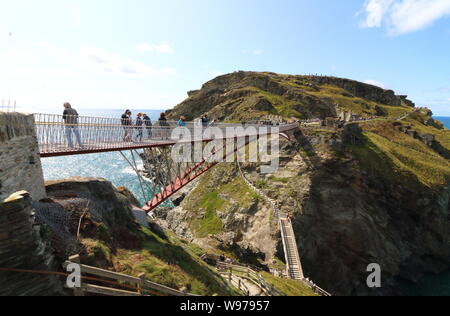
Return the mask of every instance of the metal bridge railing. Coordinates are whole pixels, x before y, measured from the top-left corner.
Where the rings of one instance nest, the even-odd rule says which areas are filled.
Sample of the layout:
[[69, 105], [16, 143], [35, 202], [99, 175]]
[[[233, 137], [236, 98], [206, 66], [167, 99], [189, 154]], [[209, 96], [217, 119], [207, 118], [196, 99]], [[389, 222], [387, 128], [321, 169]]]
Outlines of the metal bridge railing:
[[[152, 145], [158, 146], [165, 143], [174, 144], [179, 139], [171, 139], [172, 131], [178, 127], [178, 122], [170, 121], [156, 121], [149, 125], [144, 121], [142, 125], [137, 126], [135, 121], [125, 121], [119, 118], [109, 118], [78, 116], [68, 116], [49, 114], [34, 114], [37, 138], [41, 154], [106, 151], [140, 148]], [[260, 127], [269, 127], [265, 134], [273, 134], [269, 126], [254, 124], [231, 124], [211, 122], [206, 126], [192, 122], [186, 122], [184, 127], [193, 135], [192, 141], [208, 140], [208, 133], [202, 134], [210, 127], [216, 127], [221, 129], [225, 138], [229, 136], [227, 128], [243, 127], [242, 131], [232, 135], [234, 137], [252, 136], [261, 135]], [[277, 132], [281, 132], [294, 128], [290, 125], [277, 125]], [[247, 131], [251, 127], [255, 128], [253, 134], [248, 135]]]

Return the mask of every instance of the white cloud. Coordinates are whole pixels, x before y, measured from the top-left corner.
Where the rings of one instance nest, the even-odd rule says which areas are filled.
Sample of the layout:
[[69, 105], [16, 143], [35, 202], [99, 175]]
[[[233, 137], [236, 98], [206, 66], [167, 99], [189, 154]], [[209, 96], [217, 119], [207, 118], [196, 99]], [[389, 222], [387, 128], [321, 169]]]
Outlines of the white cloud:
[[390, 8], [392, 4], [393, 0], [370, 0], [365, 2], [365, 10], [367, 14], [366, 18], [363, 22], [363, 26], [371, 28], [374, 27], [381, 27], [382, 20]]
[[155, 77], [167, 77], [176, 74], [176, 70], [172, 68], [155, 69], [141, 62], [130, 59], [119, 55], [104, 51], [95, 47], [87, 45], [81, 45], [80, 51], [81, 59], [86, 66], [92, 69], [103, 72], [114, 74], [120, 74], [130, 76], [135, 76], [144, 77], [148, 76]]
[[430, 26], [436, 21], [446, 16], [450, 15], [450, 0], [366, 0], [363, 11], [365, 11], [366, 16], [362, 24], [363, 27], [371, 28], [385, 25], [391, 35], [400, 35], [420, 30]]
[[50, 43], [33, 44], [26, 48], [0, 52], [0, 68], [2, 72], [0, 79], [0, 99], [11, 100], [17, 100], [19, 106], [30, 105], [41, 107], [58, 107], [69, 98], [75, 104], [87, 106], [94, 104], [105, 107], [119, 107], [125, 104], [135, 104], [143, 108], [168, 108], [183, 100], [184, 91], [178, 95], [159, 95], [159, 90], [148, 88], [143, 89], [130, 83], [130, 79], [144, 79], [148, 82], [147, 78], [164, 78], [177, 74], [174, 68], [161, 68], [155, 69], [144, 63], [87, 45], [70, 49], [63, 48]]
[[37, 44], [37, 46], [40, 50], [40, 53], [44, 54], [50, 57], [55, 61], [57, 61], [70, 64], [75, 64], [79, 65], [78, 57], [66, 49], [47, 42], [42, 42]]
[[260, 50], [254, 50], [252, 53], [255, 55], [259, 55], [263, 54], [263, 50], [259, 49]]
[[385, 84], [375, 80], [367, 80], [365, 81], [364, 82], [364, 83], [372, 85], [385, 89], [387, 89], [386, 85]]
[[167, 54], [174, 54], [175, 50], [166, 42], [162, 42], [161, 44], [154, 44], [142, 43], [136, 46], [136, 48], [139, 52], [143, 53], [144, 52], [153, 52]]

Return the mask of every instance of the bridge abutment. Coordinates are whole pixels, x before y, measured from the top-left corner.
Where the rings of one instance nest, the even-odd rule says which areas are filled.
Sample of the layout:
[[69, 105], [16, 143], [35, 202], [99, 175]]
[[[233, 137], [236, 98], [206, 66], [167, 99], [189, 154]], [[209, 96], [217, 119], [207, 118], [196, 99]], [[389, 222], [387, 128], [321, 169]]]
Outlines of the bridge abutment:
[[24, 190], [30, 193], [33, 200], [38, 201], [46, 197], [45, 187], [43, 174], [35, 128], [33, 115], [29, 114], [0, 112], [0, 201], [6, 198], [16, 192]]

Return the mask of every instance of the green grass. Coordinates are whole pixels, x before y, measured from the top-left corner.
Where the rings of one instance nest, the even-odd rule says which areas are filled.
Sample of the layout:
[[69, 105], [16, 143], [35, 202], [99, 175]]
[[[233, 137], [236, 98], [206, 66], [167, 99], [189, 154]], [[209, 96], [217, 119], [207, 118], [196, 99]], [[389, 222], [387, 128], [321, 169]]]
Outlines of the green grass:
[[422, 123], [426, 121], [430, 118], [420, 113], [415, 113], [404, 121], [412, 125], [413, 129], [420, 133], [426, 134], [427, 133], [435, 135], [437, 141], [444, 147], [450, 151], [450, 130], [445, 128], [443, 129], [438, 129], [434, 127], [425, 125]]
[[107, 268], [110, 264], [111, 258], [111, 251], [107, 245], [101, 241], [96, 240], [92, 239], [82, 239], [82, 243], [87, 250], [87, 256], [84, 257], [83, 263], [90, 265], [99, 267], [103, 268]]
[[268, 182], [264, 180], [257, 180], [255, 184], [256, 187], [260, 189], [264, 189], [269, 188]]
[[388, 122], [373, 122], [366, 124], [361, 124], [364, 130], [364, 135], [365, 139], [363, 144], [356, 146], [349, 146], [349, 149], [358, 157], [361, 164], [364, 168], [372, 172], [380, 175], [391, 182], [397, 182], [409, 187], [417, 188], [417, 186], [438, 187], [447, 185], [450, 180], [450, 162], [444, 158], [420, 141], [409, 136], [404, 133], [397, 130]]
[[266, 272], [262, 272], [261, 274], [266, 281], [271, 284], [279, 291], [283, 293], [288, 296], [318, 296], [310, 288], [301, 282], [276, 277]]
[[285, 183], [285, 184], [289, 183], [290, 179], [291, 178], [282, 178], [274, 176], [270, 176], [268, 179], [271, 181], [276, 182]]
[[237, 167], [233, 164], [221, 164], [204, 175], [203, 175], [198, 185], [191, 193], [189, 197], [183, 205], [183, 208], [189, 212], [187, 220], [191, 231], [195, 233], [196, 237], [203, 238], [211, 235], [218, 234], [223, 231], [223, 223], [217, 214], [252, 209], [252, 206], [257, 203], [264, 203], [264, 199], [250, 189], [241, 177], [237, 175]]
[[167, 240], [162, 239], [149, 230], [143, 228], [143, 232], [147, 237], [142, 250], [132, 250], [118, 249], [115, 261], [115, 266], [120, 268], [121, 272], [127, 274], [136, 276], [141, 273], [145, 273], [146, 278], [154, 282], [178, 289], [185, 287], [192, 293], [202, 295], [210, 295], [214, 294], [225, 295], [235, 295], [236, 293], [227, 289], [222, 287], [213, 275], [220, 277], [217, 273], [209, 268], [197, 255], [204, 252], [199, 248], [193, 245], [188, 245], [183, 243], [173, 235], [169, 235]]
[[331, 85], [320, 85], [320, 91], [311, 91], [306, 93], [322, 99], [329, 99], [338, 104], [341, 109], [364, 116], [368, 116], [377, 115], [377, 106], [382, 111], [384, 116], [391, 117], [398, 117], [411, 111], [412, 108], [404, 105], [400, 106], [391, 106], [352, 96], [344, 89]]
[[[256, 94], [265, 98], [273, 105], [274, 109], [271, 113], [268, 112], [263, 114], [269, 114], [278, 115], [283, 117], [287, 119], [290, 119], [294, 117], [300, 119], [304, 118], [304, 115], [296, 109], [300, 105], [298, 101], [289, 100], [282, 96], [273, 94], [255, 87], [249, 87], [244, 90], [250, 90], [255, 92]], [[242, 115], [242, 109], [238, 109], [237, 114]]]
[[223, 231], [223, 223], [217, 215], [217, 210], [222, 209], [228, 202], [219, 197], [218, 191], [212, 191], [214, 192], [207, 193], [199, 203], [199, 208], [206, 210], [204, 217], [193, 222], [193, 226], [196, 232], [198, 237], [203, 238], [209, 235], [214, 235], [219, 233]]

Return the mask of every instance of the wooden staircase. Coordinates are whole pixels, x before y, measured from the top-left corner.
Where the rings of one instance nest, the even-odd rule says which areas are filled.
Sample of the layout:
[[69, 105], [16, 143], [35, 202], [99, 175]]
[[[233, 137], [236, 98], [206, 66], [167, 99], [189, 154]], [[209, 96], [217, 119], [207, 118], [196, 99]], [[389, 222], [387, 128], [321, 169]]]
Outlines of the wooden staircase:
[[285, 254], [287, 267], [287, 272], [290, 279], [301, 281], [304, 279], [304, 276], [299, 253], [298, 251], [297, 244], [291, 221], [290, 219], [284, 217], [280, 217], [280, 226]]

